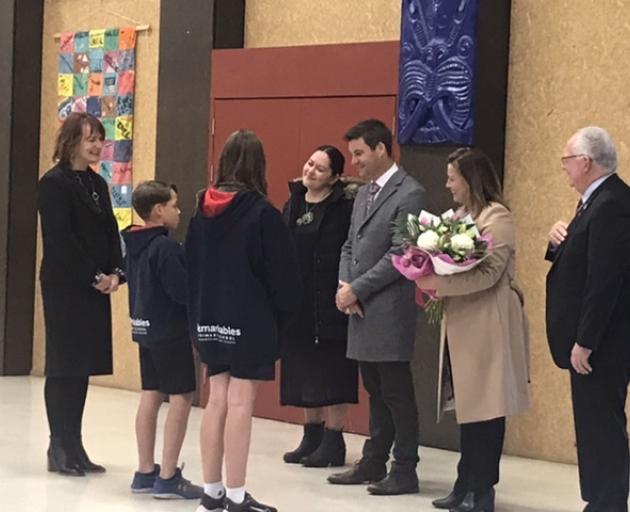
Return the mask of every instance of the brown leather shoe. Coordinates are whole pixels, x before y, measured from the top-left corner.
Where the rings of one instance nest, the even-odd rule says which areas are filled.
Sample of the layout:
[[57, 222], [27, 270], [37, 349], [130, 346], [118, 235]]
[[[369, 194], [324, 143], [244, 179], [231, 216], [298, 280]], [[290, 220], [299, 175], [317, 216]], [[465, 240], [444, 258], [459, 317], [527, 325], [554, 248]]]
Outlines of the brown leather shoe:
[[347, 485], [355, 485], [374, 482], [381, 480], [386, 477], [386, 469], [384, 464], [382, 467], [376, 465], [358, 461], [352, 468], [344, 472], [333, 474], [327, 478], [328, 482], [332, 484]]
[[419, 483], [415, 471], [410, 472], [390, 472], [384, 479], [375, 482], [368, 486], [367, 491], [374, 495], [396, 495], [418, 493], [419, 491]]

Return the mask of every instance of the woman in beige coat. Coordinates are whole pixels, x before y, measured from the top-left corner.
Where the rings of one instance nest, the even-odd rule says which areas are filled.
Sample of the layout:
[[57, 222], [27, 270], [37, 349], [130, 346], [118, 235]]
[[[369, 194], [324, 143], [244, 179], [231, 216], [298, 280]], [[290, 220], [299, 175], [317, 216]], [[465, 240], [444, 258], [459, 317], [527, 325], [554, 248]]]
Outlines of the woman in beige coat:
[[458, 512], [494, 512], [494, 485], [499, 481], [499, 466], [505, 431], [505, 417], [525, 411], [529, 405], [529, 358], [527, 321], [523, 309], [523, 296], [514, 281], [515, 255], [515, 230], [513, 216], [502, 199], [500, 182], [489, 159], [480, 151], [462, 148], [449, 155], [446, 186], [461, 207], [458, 213], [470, 213], [482, 235], [491, 235], [493, 244], [486, 259], [471, 271], [451, 276], [428, 276], [417, 280], [418, 287], [435, 290], [444, 299], [445, 311], [442, 327], [438, 397], [439, 416], [454, 405], [457, 420], [460, 425], [460, 457], [457, 480], [450, 495], [432, 503], [436, 507]]

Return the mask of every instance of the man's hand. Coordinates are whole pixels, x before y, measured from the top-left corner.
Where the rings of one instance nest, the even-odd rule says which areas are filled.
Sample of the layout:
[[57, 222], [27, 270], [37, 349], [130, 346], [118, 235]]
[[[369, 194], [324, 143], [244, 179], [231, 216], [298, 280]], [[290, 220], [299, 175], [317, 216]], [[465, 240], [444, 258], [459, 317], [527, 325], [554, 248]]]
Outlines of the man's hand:
[[345, 312], [346, 308], [358, 302], [358, 298], [354, 293], [349, 283], [340, 280], [338, 290], [336, 296], [336, 303], [337, 307], [340, 311]]
[[364, 318], [364, 314], [362, 309], [358, 302], [357, 302], [347, 307], [344, 312], [348, 315], [352, 315], [355, 314], [359, 316], [360, 318]]
[[562, 221], [557, 221], [552, 227], [549, 233], [549, 242], [555, 247], [557, 247], [563, 243], [566, 238], [567, 234], [567, 230], [568, 226], [566, 222]]
[[573, 347], [571, 352], [571, 356], [570, 360], [573, 367], [577, 373], [583, 375], [587, 375], [592, 372], [592, 368], [589, 362], [589, 358], [592, 353], [592, 350], [581, 346], [576, 342]]

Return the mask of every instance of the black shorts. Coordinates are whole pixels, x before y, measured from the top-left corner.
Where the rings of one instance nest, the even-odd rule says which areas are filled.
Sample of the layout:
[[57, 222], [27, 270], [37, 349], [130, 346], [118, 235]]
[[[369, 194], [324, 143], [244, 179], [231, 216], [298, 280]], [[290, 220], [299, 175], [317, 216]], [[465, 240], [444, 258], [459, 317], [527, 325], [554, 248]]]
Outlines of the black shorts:
[[142, 389], [159, 391], [165, 394], [172, 395], [189, 393], [195, 391], [196, 387], [195, 367], [191, 342], [182, 339], [181, 343], [173, 342], [168, 345], [148, 348], [143, 346], [139, 346], [139, 352]]
[[275, 364], [259, 365], [250, 365], [244, 364], [230, 365], [224, 364], [226, 365], [208, 365], [208, 376], [212, 376], [227, 372], [233, 377], [248, 380], [273, 381], [275, 378]]

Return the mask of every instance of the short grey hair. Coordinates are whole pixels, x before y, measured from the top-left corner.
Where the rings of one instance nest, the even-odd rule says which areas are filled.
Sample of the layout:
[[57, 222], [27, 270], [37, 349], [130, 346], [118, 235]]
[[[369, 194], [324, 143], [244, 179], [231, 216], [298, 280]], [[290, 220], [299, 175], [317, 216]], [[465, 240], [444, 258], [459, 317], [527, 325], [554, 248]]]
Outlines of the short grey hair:
[[617, 172], [617, 152], [613, 140], [606, 130], [600, 127], [594, 126], [581, 128], [575, 135], [574, 143], [576, 151], [589, 156], [598, 165], [609, 172]]

